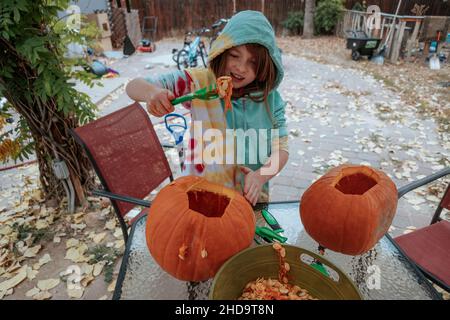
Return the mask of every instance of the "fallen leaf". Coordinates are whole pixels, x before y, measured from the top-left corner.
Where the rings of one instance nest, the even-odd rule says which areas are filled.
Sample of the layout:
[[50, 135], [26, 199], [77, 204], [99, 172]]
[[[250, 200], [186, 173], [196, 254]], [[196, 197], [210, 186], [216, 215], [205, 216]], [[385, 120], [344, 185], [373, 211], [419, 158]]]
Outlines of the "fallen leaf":
[[33, 288], [27, 291], [25, 295], [27, 297], [32, 297], [38, 294], [40, 291], [37, 287], [33, 287]]
[[39, 263], [41, 266], [51, 261], [52, 261], [52, 260], [49, 254], [47, 253], [39, 259]]
[[88, 275], [92, 274], [93, 270], [94, 270], [94, 266], [86, 263], [84, 263], [81, 267], [81, 274], [84, 275]]
[[7, 225], [0, 228], [0, 235], [6, 236], [7, 235], [11, 234], [13, 230], [9, 225]]
[[23, 255], [24, 257], [29, 258], [35, 257], [40, 250], [41, 249], [41, 245], [37, 245], [31, 248], [26, 249], [26, 250]]
[[0, 283], [0, 292], [5, 290], [5, 292], [11, 288], [13, 288], [27, 278], [27, 269], [28, 267], [29, 266], [25, 265], [20, 268], [20, 269], [15, 276], [10, 279]]
[[93, 276], [96, 277], [101, 274], [102, 271], [104, 266], [104, 263], [98, 262], [100, 263], [98, 263], [94, 265]]
[[116, 220], [114, 219], [112, 219], [108, 221], [105, 225], [105, 229], [112, 230], [114, 230], [116, 226]]
[[40, 230], [43, 229], [48, 228], [49, 226], [48, 222], [45, 220], [38, 220], [35, 225], [36, 229]]
[[119, 249], [123, 247], [125, 243], [123, 239], [121, 240], [116, 240], [115, 243], [114, 247], [117, 249]]
[[74, 298], [79, 299], [83, 296], [84, 292], [84, 288], [77, 288], [75, 289], [67, 289], [68, 296], [71, 298]]
[[115, 280], [108, 286], [107, 291], [109, 292], [113, 292], [115, 288], [116, 282], [116, 280]]
[[99, 244], [105, 237], [107, 233], [105, 232], [104, 232], [94, 235], [93, 240], [96, 244]]
[[51, 298], [52, 296], [52, 294], [47, 291], [43, 291], [33, 296], [34, 301], [35, 300], [47, 300]]
[[79, 240], [74, 238], [73, 238], [66, 240], [66, 249], [78, 246], [79, 244]]
[[47, 291], [54, 288], [55, 287], [60, 283], [60, 280], [58, 279], [49, 279], [45, 280], [42, 280], [38, 281], [37, 287], [41, 290], [43, 291]]
[[113, 236], [116, 238], [123, 238], [123, 234], [121, 228], [115, 228], [115, 230]]
[[96, 278], [90, 275], [86, 277], [81, 280], [81, 285], [84, 287], [86, 287]]
[[32, 280], [36, 277], [39, 272], [38, 270], [33, 270], [33, 268], [29, 267], [27, 269], [27, 276], [28, 280]]

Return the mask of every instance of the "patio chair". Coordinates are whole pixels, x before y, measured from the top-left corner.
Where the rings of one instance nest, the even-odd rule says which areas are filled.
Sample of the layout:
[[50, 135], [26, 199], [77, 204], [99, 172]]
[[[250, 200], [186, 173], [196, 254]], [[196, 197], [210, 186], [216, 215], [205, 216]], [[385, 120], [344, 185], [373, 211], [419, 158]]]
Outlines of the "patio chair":
[[[91, 194], [109, 198], [111, 202], [121, 226], [125, 242], [128, 240], [128, 227], [139, 217], [148, 212], [151, 202], [142, 200], [168, 178], [173, 182], [173, 176], [165, 154], [148, 115], [139, 103], [135, 102], [127, 107], [93, 121], [86, 125], [73, 129], [71, 133], [79, 144], [83, 147], [103, 187], [103, 190], [94, 190]], [[127, 224], [124, 218], [136, 205], [145, 207], [138, 215]]]
[[[444, 208], [450, 210], [450, 182], [437, 208], [431, 221], [430, 225], [419, 229], [413, 232], [399, 236], [394, 239], [405, 255], [409, 257], [423, 273], [429, 279], [437, 285], [449, 292], [450, 292], [450, 222], [439, 218]], [[417, 188], [450, 174], [450, 168], [446, 168], [434, 174], [402, 187], [398, 190], [399, 198], [411, 191]]]

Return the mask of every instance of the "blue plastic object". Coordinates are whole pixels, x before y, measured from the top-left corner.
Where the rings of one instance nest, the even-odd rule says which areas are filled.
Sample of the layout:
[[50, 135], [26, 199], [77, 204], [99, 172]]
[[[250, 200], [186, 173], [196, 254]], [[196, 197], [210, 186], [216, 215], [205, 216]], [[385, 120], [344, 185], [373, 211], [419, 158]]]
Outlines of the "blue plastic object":
[[[177, 145], [181, 143], [182, 143], [184, 134], [187, 129], [187, 124], [186, 120], [184, 116], [176, 113], [171, 113], [169, 114], [168, 114], [164, 117], [165, 125], [167, 129], [173, 136], [175, 140], [175, 144]], [[184, 124], [179, 124], [177, 123], [169, 124], [167, 119], [172, 117], [175, 118], [180, 118], [183, 120]], [[178, 131], [177, 131], [173, 129], [180, 128], [182, 129]]]

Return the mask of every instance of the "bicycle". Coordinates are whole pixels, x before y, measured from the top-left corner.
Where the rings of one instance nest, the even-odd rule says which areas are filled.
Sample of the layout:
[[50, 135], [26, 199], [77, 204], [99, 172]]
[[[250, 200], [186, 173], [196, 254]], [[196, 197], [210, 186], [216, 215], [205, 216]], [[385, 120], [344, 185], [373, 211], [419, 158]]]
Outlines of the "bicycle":
[[[181, 50], [175, 49], [172, 50], [172, 58], [177, 64], [178, 69], [182, 70], [189, 67], [198, 67], [198, 58], [200, 57], [204, 67], [206, 67], [207, 54], [206, 47], [204, 43], [201, 39], [201, 35], [211, 32], [206, 27], [201, 29], [188, 32], [185, 35], [183, 48]], [[195, 34], [197, 36], [191, 41], [190, 37]]]
[[218, 20], [213, 24], [211, 26], [212, 32], [212, 36], [210, 37], [209, 46], [211, 48], [213, 42], [219, 35], [228, 21], [230, 19], [226, 19], [222, 18]]

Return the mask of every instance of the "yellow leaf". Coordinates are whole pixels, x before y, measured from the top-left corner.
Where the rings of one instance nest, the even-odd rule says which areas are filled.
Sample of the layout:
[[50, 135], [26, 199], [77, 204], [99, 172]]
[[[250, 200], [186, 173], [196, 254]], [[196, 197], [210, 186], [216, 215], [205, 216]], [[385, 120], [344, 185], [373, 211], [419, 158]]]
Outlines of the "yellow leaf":
[[93, 276], [96, 277], [101, 274], [102, 271], [104, 266], [104, 263], [98, 262], [100, 263], [98, 263], [94, 265]]
[[5, 236], [11, 234], [13, 230], [9, 225], [7, 225], [0, 228], [0, 235], [4, 235]]
[[33, 288], [27, 291], [25, 295], [27, 297], [32, 297], [38, 294], [40, 291], [37, 287], [33, 287]]
[[40, 230], [43, 229], [48, 228], [49, 226], [48, 222], [44, 220], [38, 220], [35, 225], [36, 229]]
[[0, 292], [5, 290], [5, 292], [11, 288], [13, 288], [27, 278], [27, 269], [28, 267], [29, 266], [25, 265], [20, 268], [20, 269], [16, 275], [10, 279], [0, 283]]
[[41, 290], [43, 291], [47, 291], [56, 287], [60, 282], [60, 280], [58, 279], [48, 279], [46, 280], [42, 280], [38, 281], [37, 287]]
[[87, 287], [95, 278], [92, 276], [90, 275], [86, 277], [81, 280], [81, 284], [83, 287]]
[[123, 241], [125, 240], [118, 240], [116, 241], [115, 242], [115, 248], [118, 249], [122, 248], [123, 247], [125, 242]]
[[67, 249], [73, 247], [78, 246], [79, 242], [79, 240], [74, 238], [73, 238], [66, 240], [66, 247]]
[[52, 260], [49, 254], [47, 253], [39, 259], [39, 263], [41, 266], [51, 261], [52, 261]]
[[115, 230], [114, 234], [113, 234], [115, 238], [123, 238], [123, 234], [121, 228], [115, 228]]
[[30, 279], [30, 281], [34, 279], [39, 272], [38, 270], [33, 270], [33, 268], [29, 267], [27, 269], [27, 277], [29, 281]]
[[112, 230], [114, 230], [116, 226], [116, 220], [114, 219], [110, 220], [105, 224], [105, 229]]
[[81, 269], [83, 275], [88, 275], [92, 274], [94, 267], [95, 266], [85, 263], [81, 266]]
[[82, 297], [84, 292], [84, 288], [79, 288], [75, 289], [68, 289], [67, 292], [69, 297], [72, 298], [76, 298], [78, 299]]
[[47, 300], [51, 298], [52, 297], [52, 293], [51, 295], [48, 291], [44, 291], [42, 292], [41, 292], [33, 296], [33, 299], [36, 300]]
[[41, 248], [41, 245], [38, 245], [31, 248], [28, 248], [25, 252], [23, 256], [27, 258], [35, 257]]
[[107, 291], [109, 292], [113, 292], [115, 288], [116, 282], [116, 280], [115, 280], [108, 286]]
[[97, 244], [99, 244], [105, 237], [107, 233], [106, 232], [102, 232], [102, 233], [97, 234], [93, 236], [93, 241]]

